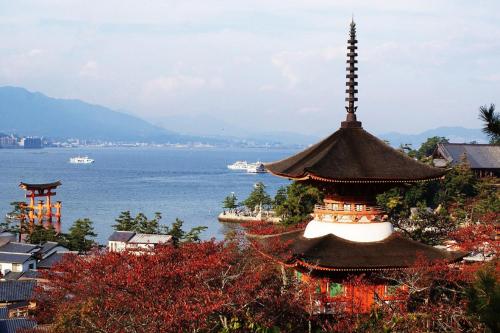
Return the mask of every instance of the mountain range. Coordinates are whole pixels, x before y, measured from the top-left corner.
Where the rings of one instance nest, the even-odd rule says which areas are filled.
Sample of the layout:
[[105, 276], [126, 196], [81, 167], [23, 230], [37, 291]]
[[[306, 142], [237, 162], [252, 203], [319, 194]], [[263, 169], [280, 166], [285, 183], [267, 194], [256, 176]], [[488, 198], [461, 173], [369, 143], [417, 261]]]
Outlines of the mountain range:
[[[137, 117], [101, 106], [87, 103], [80, 100], [52, 98], [38, 92], [31, 92], [23, 88], [6, 86], [0, 88], [0, 132], [17, 134], [27, 136], [40, 136], [65, 139], [72, 138], [120, 142], [138, 142], [175, 143], [198, 142], [227, 145], [247, 145], [249, 141], [255, 144], [266, 144], [292, 146], [307, 146], [321, 139], [315, 136], [288, 132], [265, 132], [246, 128], [238, 124], [231, 124], [208, 115], [181, 115], [165, 117], [155, 125]], [[394, 132], [378, 134], [380, 138], [389, 141], [390, 145], [411, 144], [415, 149], [430, 136], [445, 136], [452, 142], [468, 142], [475, 141], [481, 143], [487, 142], [486, 136], [478, 129], [469, 129], [461, 127], [439, 127], [416, 134], [406, 134]], [[193, 124], [204, 124], [195, 128]]]

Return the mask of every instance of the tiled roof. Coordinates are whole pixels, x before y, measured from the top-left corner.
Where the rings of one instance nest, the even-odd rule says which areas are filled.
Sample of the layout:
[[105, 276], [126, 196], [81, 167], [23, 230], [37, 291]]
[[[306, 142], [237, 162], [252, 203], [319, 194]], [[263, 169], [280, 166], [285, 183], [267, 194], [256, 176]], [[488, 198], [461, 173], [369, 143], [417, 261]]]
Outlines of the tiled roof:
[[49, 256], [41, 260], [37, 263], [37, 268], [42, 269], [48, 269], [52, 268], [52, 266], [61, 261], [65, 255], [69, 253], [73, 253], [74, 252], [57, 252], [53, 253]]
[[363, 129], [354, 127], [352, 128], [341, 128], [322, 141], [292, 156], [279, 161], [265, 164], [266, 169], [276, 175], [297, 180], [313, 179], [322, 181], [337, 182], [407, 182], [420, 181], [439, 178], [445, 174], [446, 170], [432, 167], [417, 161], [398, 151]]
[[42, 247], [41, 251], [43, 255], [44, 254], [48, 252], [54, 248], [60, 245], [56, 242], [52, 242], [48, 241], [49, 242], [45, 242], [42, 246]]
[[136, 233], [128, 242], [131, 244], [154, 244], [167, 243], [171, 241], [172, 237], [171, 235], [146, 234], [142, 234]]
[[16, 253], [4, 252], [0, 252], [0, 263], [23, 263], [27, 261], [28, 260], [33, 258], [31, 254], [27, 253]]
[[438, 145], [438, 151], [453, 165], [461, 163], [464, 156], [466, 157], [467, 161], [472, 169], [500, 169], [500, 145], [486, 144], [470, 144], [448, 143], [442, 143]]
[[3, 333], [15, 333], [19, 330], [24, 328], [25, 329], [33, 328], [37, 325], [35, 321], [24, 318], [14, 318], [10, 319], [0, 320], [0, 332]]
[[29, 271], [21, 272], [17, 272], [9, 271], [3, 278], [3, 279], [8, 280], [18, 280], [22, 278], [25, 279], [36, 279], [38, 276], [38, 272], [34, 270], [27, 270]]
[[31, 253], [35, 251], [40, 248], [40, 246], [31, 244], [15, 242], [10, 242], [0, 247], [0, 252], [5, 252], [24, 253]]
[[9, 271], [4, 275], [3, 279], [8, 280], [18, 280], [23, 274], [23, 272], [17, 272]]
[[11, 280], [7, 281], [0, 281], [0, 302], [10, 302], [30, 300], [33, 290], [36, 285], [36, 281], [30, 280], [18, 281]]
[[126, 242], [130, 240], [136, 233], [135, 232], [127, 231], [116, 231], [108, 238], [108, 242], [109, 241]]
[[0, 308], [0, 319], [8, 319], [8, 308], [5, 306], [1, 307]]

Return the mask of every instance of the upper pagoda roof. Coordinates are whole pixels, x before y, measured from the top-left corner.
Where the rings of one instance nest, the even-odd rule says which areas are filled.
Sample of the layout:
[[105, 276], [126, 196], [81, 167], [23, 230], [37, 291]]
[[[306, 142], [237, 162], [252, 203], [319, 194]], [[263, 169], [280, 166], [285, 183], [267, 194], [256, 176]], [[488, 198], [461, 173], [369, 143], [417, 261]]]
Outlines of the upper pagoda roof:
[[307, 149], [295, 155], [281, 161], [265, 164], [266, 168], [273, 174], [297, 180], [312, 179], [335, 182], [411, 182], [428, 180], [442, 177], [448, 171], [429, 166], [419, 162], [392, 148], [388, 145], [363, 129], [357, 118], [356, 112], [358, 107], [356, 106], [358, 89], [357, 74], [357, 52], [356, 25], [353, 20], [350, 25], [350, 30], [348, 44], [346, 86], [346, 120], [341, 123], [341, 128], [322, 141]]
[[464, 252], [454, 252], [438, 249], [404, 237], [395, 232], [384, 240], [373, 242], [355, 242], [344, 239], [331, 234], [315, 238], [304, 238], [302, 229], [292, 232], [260, 238], [254, 243], [262, 253], [266, 254], [290, 266], [299, 266], [313, 270], [338, 271], [368, 271], [411, 267], [421, 258], [431, 261], [442, 260], [449, 262], [458, 261], [468, 253]]
[[273, 174], [297, 180], [308, 179], [336, 182], [413, 182], [441, 178], [448, 170], [432, 167], [417, 161], [400, 152], [366, 131], [361, 127], [346, 127], [341, 128], [322, 141], [295, 155], [279, 161], [265, 164], [266, 168]]

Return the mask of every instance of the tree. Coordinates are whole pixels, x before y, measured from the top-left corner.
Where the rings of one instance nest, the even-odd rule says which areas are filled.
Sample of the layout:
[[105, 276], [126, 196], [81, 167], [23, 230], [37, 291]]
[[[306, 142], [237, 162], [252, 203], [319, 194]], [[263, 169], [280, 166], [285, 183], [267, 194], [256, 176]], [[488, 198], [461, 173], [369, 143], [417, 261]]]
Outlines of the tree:
[[417, 208], [416, 214], [408, 218], [403, 218], [392, 220], [393, 225], [407, 236], [416, 241], [430, 245], [438, 245], [448, 238], [450, 233], [456, 230], [457, 226], [450, 218], [446, 211], [433, 212], [428, 210], [423, 206]]
[[87, 218], [76, 220], [70, 228], [69, 232], [66, 236], [66, 245], [69, 249], [73, 251], [77, 251], [81, 253], [86, 253], [95, 245], [95, 241], [87, 238], [92, 238], [98, 236], [94, 231], [92, 221]]
[[303, 296], [298, 292], [299, 285], [293, 282], [283, 285], [281, 272], [265, 259], [248, 248], [231, 242], [217, 242], [213, 240], [199, 243], [185, 243], [178, 247], [162, 246], [155, 248], [153, 255], [139, 255], [128, 252], [97, 252], [88, 257], [69, 256], [52, 270], [44, 273], [43, 277], [48, 281], [43, 288], [36, 289], [37, 317], [39, 323], [51, 323], [53, 332], [200, 332], [277, 332], [276, 326], [280, 326], [282, 332], [303, 331], [307, 329], [307, 316], [302, 307]]
[[496, 113], [494, 104], [490, 104], [489, 108], [485, 105], [479, 107], [479, 117], [484, 123], [483, 131], [490, 139], [490, 143], [495, 144], [500, 144], [500, 114]]
[[432, 155], [436, 148], [439, 143], [447, 143], [448, 141], [449, 140], [444, 137], [435, 136], [429, 138], [423, 143], [422, 144], [418, 150], [417, 149], [416, 157], [421, 160]]
[[230, 212], [237, 208], [238, 206], [237, 198], [235, 194], [233, 193], [229, 194], [231, 195], [226, 196], [223, 202], [223, 207], [224, 209], [228, 209]]
[[264, 206], [265, 207], [269, 207], [272, 203], [271, 197], [269, 195], [265, 190], [266, 186], [261, 182], [259, 182], [254, 185], [254, 188], [247, 199], [244, 200], [243, 203], [246, 207], [252, 211], [254, 211], [256, 207]]
[[66, 243], [66, 236], [63, 234], [58, 234], [53, 226], [46, 227], [39, 225], [34, 225], [31, 230], [27, 233], [26, 242], [33, 244], [42, 244], [48, 241], [55, 242], [65, 245]]
[[282, 223], [289, 225], [298, 223], [308, 219], [316, 204], [321, 203], [323, 198], [321, 191], [312, 186], [303, 184], [299, 182], [294, 182], [285, 188], [279, 189], [274, 201], [274, 209], [277, 215], [281, 217]]
[[112, 227], [117, 231], [130, 231], [140, 233], [155, 234], [159, 234], [161, 228], [160, 221], [162, 217], [161, 213], [156, 212], [153, 219], [149, 220], [146, 215], [142, 213], [138, 213], [134, 218], [131, 215], [130, 211], [123, 211], [115, 221], [118, 222]]
[[168, 226], [162, 226], [162, 234], [172, 235], [174, 245], [177, 245], [182, 242], [200, 242], [200, 234], [208, 227], [202, 226], [193, 227], [190, 231], [186, 232], [182, 228], [184, 221], [178, 218], [173, 222], [170, 227]]
[[478, 316], [481, 322], [482, 322], [489, 328], [489, 332], [500, 332], [500, 320], [499, 316], [500, 310], [500, 284], [498, 280], [498, 275], [495, 271], [495, 267], [491, 265], [482, 269], [477, 272], [475, 281], [470, 286], [467, 291], [468, 307], [469, 312]]

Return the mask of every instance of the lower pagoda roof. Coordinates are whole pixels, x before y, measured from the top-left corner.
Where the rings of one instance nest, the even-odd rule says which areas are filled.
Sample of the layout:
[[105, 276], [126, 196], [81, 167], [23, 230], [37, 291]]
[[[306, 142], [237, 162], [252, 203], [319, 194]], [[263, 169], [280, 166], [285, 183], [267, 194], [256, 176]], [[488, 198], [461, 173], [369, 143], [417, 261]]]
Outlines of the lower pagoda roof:
[[260, 252], [288, 266], [297, 267], [321, 271], [367, 271], [397, 269], [411, 268], [419, 258], [431, 261], [442, 260], [452, 263], [460, 260], [468, 254], [464, 252], [443, 250], [408, 239], [395, 232], [384, 240], [375, 242], [355, 242], [344, 239], [331, 234], [316, 238], [303, 238], [303, 229], [277, 235], [258, 237], [254, 243]]
[[343, 122], [347, 125], [352, 124], [356, 126], [344, 126], [325, 139], [295, 155], [279, 161], [265, 164], [267, 170], [276, 175], [297, 180], [313, 179], [322, 181], [337, 182], [415, 182], [441, 178], [446, 174], [447, 170], [433, 167], [414, 160], [403, 153], [395, 149], [363, 129], [359, 122]]

